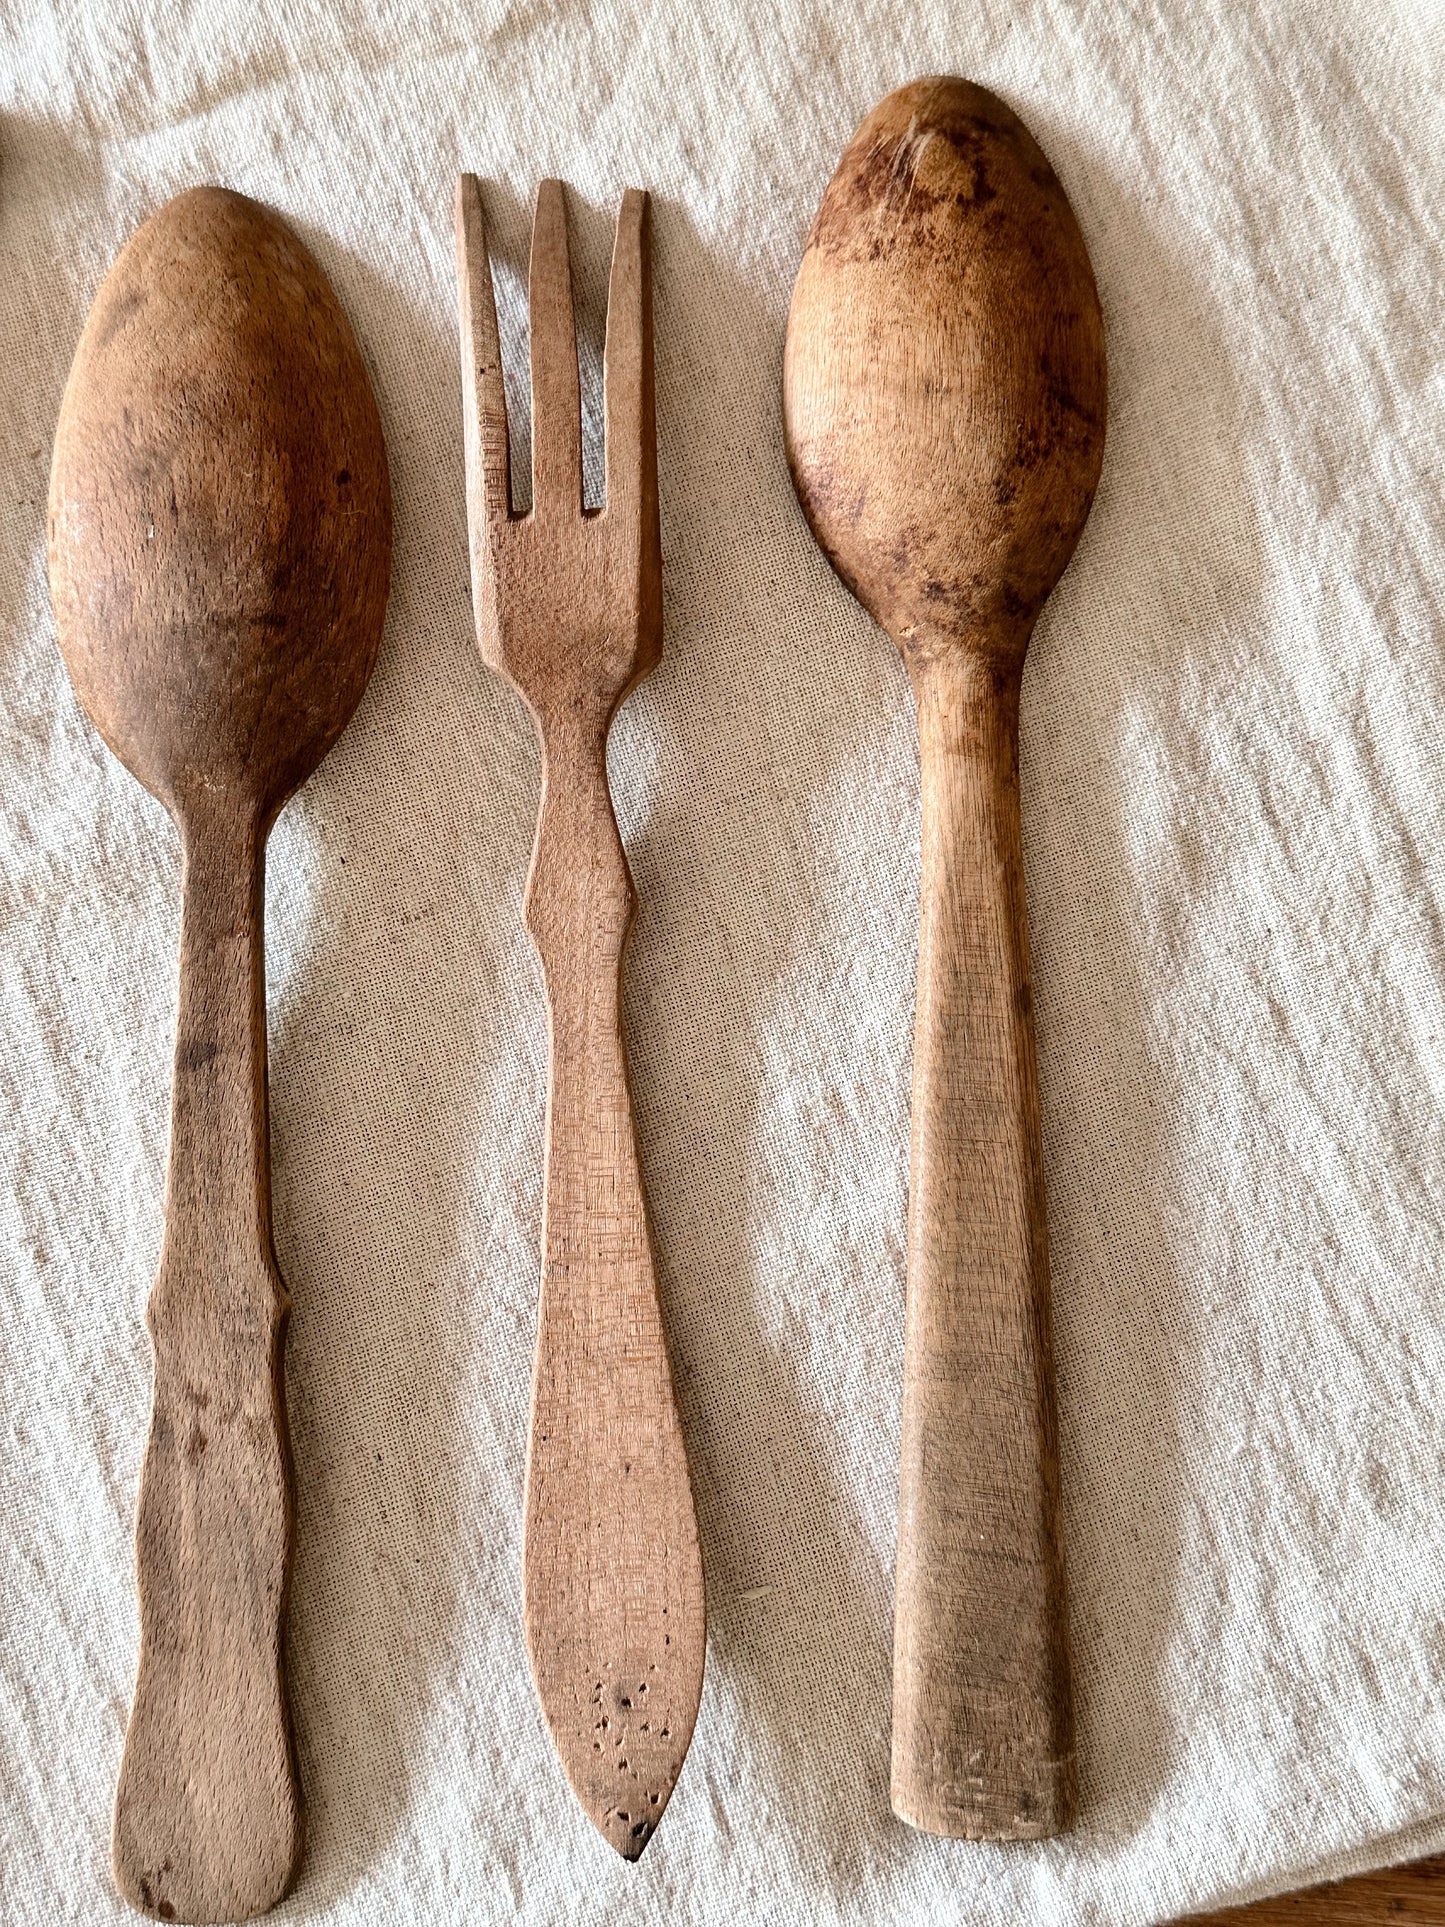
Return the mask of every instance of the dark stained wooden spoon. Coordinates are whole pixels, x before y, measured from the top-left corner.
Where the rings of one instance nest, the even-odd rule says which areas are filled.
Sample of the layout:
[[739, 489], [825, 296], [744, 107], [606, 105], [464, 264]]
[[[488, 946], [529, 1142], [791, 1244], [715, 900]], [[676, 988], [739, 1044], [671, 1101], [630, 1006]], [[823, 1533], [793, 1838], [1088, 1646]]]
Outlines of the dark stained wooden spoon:
[[109, 747], [176, 818], [184, 849], [184, 903], [165, 1238], [147, 1316], [155, 1353], [154, 1403], [137, 1513], [140, 1663], [116, 1799], [113, 1866], [124, 1898], [164, 1920], [229, 1921], [265, 1911], [289, 1889], [299, 1862], [302, 1826], [283, 1661], [292, 1528], [291, 1472], [281, 1377], [288, 1298], [274, 1259], [271, 1228], [262, 911], [263, 845], [280, 807], [333, 745], [359, 700], [375, 661], [389, 588], [391, 495], [381, 424], [360, 350], [324, 275], [296, 237], [269, 211], [234, 193], [202, 187], [171, 202], [132, 237], [101, 286], [76, 353], [57, 426], [49, 498], [49, 572], [60, 646], [79, 699]]
[[923, 79], [889, 96], [862, 123], [824, 194], [797, 278], [785, 348], [784, 409], [790, 468], [809, 525], [846, 583], [900, 646], [916, 694], [922, 765], [922, 878], [895, 1635], [892, 1803], [899, 1816], [932, 1832], [976, 1838], [1044, 1837], [1070, 1824], [1074, 1772], [1038, 1094], [1020, 829], [1017, 724], [1021, 675], [1032, 626], [1083, 529], [1101, 466], [1106, 410], [1105, 342], [1093, 274], [1075, 218], [1048, 161], [1017, 117], [992, 94], [959, 79]]

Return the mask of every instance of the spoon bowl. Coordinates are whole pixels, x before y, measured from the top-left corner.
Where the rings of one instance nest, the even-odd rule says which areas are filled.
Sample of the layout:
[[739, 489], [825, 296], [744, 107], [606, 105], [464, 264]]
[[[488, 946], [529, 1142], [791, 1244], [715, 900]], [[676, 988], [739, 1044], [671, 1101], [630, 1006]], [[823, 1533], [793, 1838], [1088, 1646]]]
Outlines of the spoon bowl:
[[1071, 208], [1046, 158], [1021, 121], [996, 96], [963, 80], [930, 78], [892, 93], [861, 125], [828, 186], [812, 227], [793, 296], [784, 363], [785, 431], [792, 478], [813, 533], [846, 583], [907, 655], [962, 645], [1021, 661], [1033, 621], [1072, 553], [1092, 503], [1104, 451], [1106, 368], [1102, 319], [1089, 258]]
[[1040, 1838], [1069, 1824], [1075, 1792], [1036, 1059], [1022, 867], [1017, 732], [1021, 671], [1036, 615], [1071, 556], [1094, 495], [1103, 453], [1107, 382], [1102, 321], [1088, 254], [1061, 185], [1030, 133], [998, 98], [960, 79], [923, 80], [893, 93], [864, 120], [825, 191], [796, 280], [784, 358], [784, 419], [789, 463], [803, 512], [838, 573], [900, 647], [917, 698], [922, 782], [922, 863], [894, 1662], [892, 1805], [901, 1817], [932, 1832], [976, 1838]]
[[389, 581], [391, 503], [382, 431], [366, 370], [349, 325], [321, 271], [291, 231], [253, 200], [208, 186], [179, 196], [140, 229], [116, 260], [96, 300], [73, 361], [56, 436], [50, 492], [49, 570], [60, 647], [81, 703], [109, 746], [145, 786], [181, 815], [189, 798], [218, 789], [270, 816], [326, 755], [359, 701], [376, 657]]

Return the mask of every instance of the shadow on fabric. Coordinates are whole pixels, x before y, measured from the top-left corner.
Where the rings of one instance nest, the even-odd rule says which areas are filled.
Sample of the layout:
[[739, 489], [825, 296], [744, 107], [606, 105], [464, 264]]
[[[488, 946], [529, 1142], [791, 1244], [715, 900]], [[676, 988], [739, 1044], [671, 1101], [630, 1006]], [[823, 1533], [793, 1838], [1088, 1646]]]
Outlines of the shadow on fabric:
[[[287, 869], [301, 879], [288, 921], [305, 926], [289, 969], [272, 967], [271, 1076], [277, 1248], [294, 1303], [286, 1374], [297, 1478], [297, 1552], [288, 1648], [309, 1835], [301, 1889], [318, 1906], [364, 1883], [412, 1812], [435, 1730], [486, 1718], [483, 1697], [464, 1681], [464, 1620], [511, 1610], [515, 1538], [478, 1532], [477, 1517], [512, 1516], [484, 1490], [490, 1474], [519, 1489], [526, 1376], [499, 1368], [495, 1436], [478, 1446], [475, 1390], [505, 1353], [514, 1309], [481, 1254], [537, 1231], [513, 1221], [486, 1109], [501, 1080], [495, 1015], [511, 965], [525, 851], [507, 805], [525, 768], [526, 730], [482, 671], [471, 638], [464, 511], [459, 522], [462, 454], [456, 344], [398, 289], [329, 238], [296, 224], [334, 282], [368, 358], [388, 440], [394, 497], [394, 566], [386, 632], [372, 681], [351, 726], [273, 835], [273, 898]], [[441, 584], [457, 619], [434, 629], [418, 613]], [[525, 1093], [537, 1087], [536, 1065], [524, 1050], [515, 1073]], [[499, 1670], [523, 1669], [520, 1625]], [[432, 445], [420, 462], [409, 453], [420, 419]]]
[[1173, 1048], [1155, 1022], [1158, 958], [1144, 931], [1169, 927], [1176, 912], [1158, 901], [1154, 839], [1174, 832], [1142, 817], [1140, 760], [1155, 754], [1147, 718], [1170, 714], [1193, 682], [1238, 674], [1233, 652], [1263, 606], [1264, 563], [1242, 395], [1224, 320], [1192, 274], [1183, 243], [1155, 230], [1147, 213], [1067, 131], [1052, 129], [1030, 104], [1031, 123], [1069, 190], [1091, 248], [1106, 319], [1111, 391], [1108, 445], [1100, 489], [1078, 553], [1040, 623], [1025, 671], [1021, 733], [1026, 862], [1031, 904], [1060, 1381], [1065, 1522], [1070, 1574], [1083, 1832], [1115, 1846], [1143, 1828], [1187, 1739], [1167, 1709], [1179, 1704], [1176, 1606], [1187, 1516], [1194, 1502], [1182, 1452], [1185, 1394], [1202, 1310], [1200, 1280], [1180, 1274], [1171, 1246], [1184, 1156], [1172, 1138]]

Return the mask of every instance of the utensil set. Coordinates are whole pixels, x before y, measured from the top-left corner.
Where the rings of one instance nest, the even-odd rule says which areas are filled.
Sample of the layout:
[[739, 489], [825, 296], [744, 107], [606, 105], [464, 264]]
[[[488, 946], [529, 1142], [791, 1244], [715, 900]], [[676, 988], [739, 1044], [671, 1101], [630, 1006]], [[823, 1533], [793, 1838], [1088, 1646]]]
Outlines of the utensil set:
[[[77, 349], [57, 428], [49, 504], [49, 569], [60, 647], [81, 703], [108, 745], [177, 818], [186, 860], [166, 1236], [147, 1315], [155, 1353], [154, 1403], [137, 1513], [140, 1663], [116, 1799], [113, 1865], [124, 1897], [165, 1920], [230, 1921], [266, 1911], [295, 1880], [303, 1837], [283, 1657], [293, 1509], [281, 1368], [288, 1301], [271, 1246], [261, 868], [270, 823], [345, 727], [376, 659], [390, 575], [390, 493], [381, 427], [361, 354], [323, 274], [284, 223], [241, 195], [204, 187], [173, 200], [131, 238], [103, 283]], [[1083, 528], [1103, 455], [1106, 374], [1098, 302], [1083, 240], [1049, 162], [1002, 102], [961, 80], [927, 80], [894, 93], [861, 126], [824, 195], [799, 272], [785, 346], [783, 407], [789, 463], [807, 521], [843, 579], [899, 644], [917, 696], [923, 776], [923, 855], [895, 1644], [892, 1805], [913, 1826], [982, 1840], [1042, 1837], [1070, 1824], [1074, 1781], [1037, 1084], [1019, 823], [1017, 693], [1031, 626]], [[644, 1851], [677, 1781], [699, 1709], [706, 1633], [700, 1544], [656, 1284], [621, 1025], [620, 976], [636, 899], [608, 792], [605, 741], [618, 704], [660, 660], [663, 624], [648, 199], [629, 189], [617, 218], [604, 361], [606, 504], [583, 509], [579, 384], [563, 187], [538, 191], [530, 267], [533, 507], [514, 512], [496, 315], [479, 184], [463, 175], [455, 209], [473, 603], [482, 658], [526, 700], [541, 742], [544, 777], [525, 913], [547, 980], [550, 1053], [540, 1290], [523, 1508], [523, 1621], [536, 1692], [559, 1759], [587, 1818], [627, 1860]]]

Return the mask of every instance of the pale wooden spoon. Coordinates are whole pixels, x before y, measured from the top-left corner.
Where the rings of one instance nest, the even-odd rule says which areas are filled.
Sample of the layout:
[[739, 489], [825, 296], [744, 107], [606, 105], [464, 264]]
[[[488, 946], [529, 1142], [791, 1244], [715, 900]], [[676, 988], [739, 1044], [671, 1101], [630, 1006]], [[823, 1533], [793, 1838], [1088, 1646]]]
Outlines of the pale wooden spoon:
[[291, 1475], [281, 1374], [288, 1298], [274, 1259], [271, 1228], [262, 912], [263, 844], [278, 810], [338, 737], [367, 684], [382, 630], [391, 559], [391, 495], [380, 421], [359, 347], [323, 274], [290, 230], [256, 203], [213, 187], [176, 198], [134, 235], [102, 284], [73, 361], [56, 435], [49, 498], [49, 571], [60, 645], [79, 699], [109, 747], [177, 819], [186, 861], [165, 1239], [147, 1314], [155, 1354], [154, 1405], [139, 1498], [136, 1541], [141, 1634], [138, 1675], [116, 1799], [113, 1866], [124, 1898], [165, 1920], [228, 1921], [265, 1911], [288, 1891], [303, 1835], [282, 1659], [292, 1531]]
[[1023, 123], [992, 94], [958, 79], [927, 79], [899, 89], [864, 120], [823, 196], [795, 286], [784, 359], [784, 410], [790, 467], [808, 522], [842, 578], [900, 646], [916, 694], [922, 765], [922, 878], [895, 1635], [892, 1803], [899, 1816], [932, 1832], [974, 1838], [1041, 1838], [1070, 1824], [1074, 1765], [1036, 1062], [1020, 833], [1017, 726], [1021, 669], [1037, 612], [1068, 561], [1092, 502], [1105, 440], [1106, 380], [1102, 321], [1088, 256], [1062, 187]]

